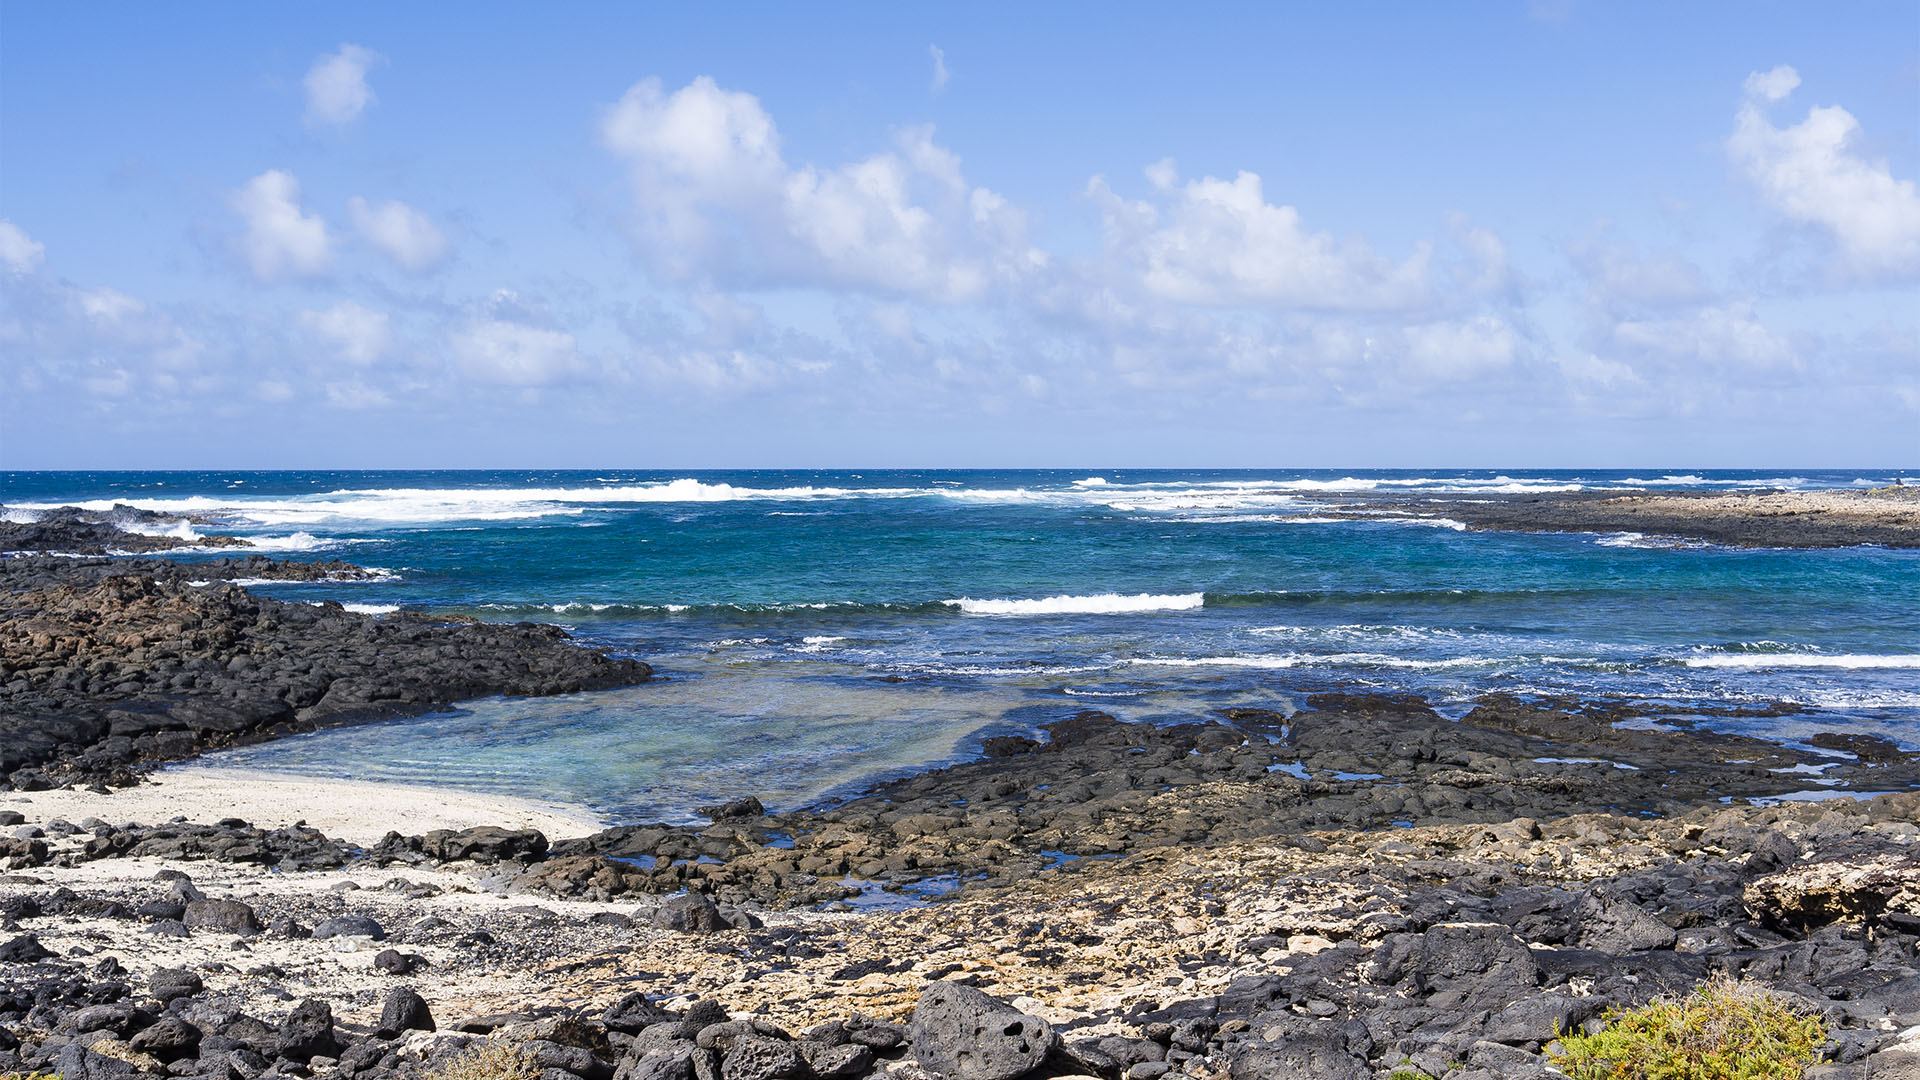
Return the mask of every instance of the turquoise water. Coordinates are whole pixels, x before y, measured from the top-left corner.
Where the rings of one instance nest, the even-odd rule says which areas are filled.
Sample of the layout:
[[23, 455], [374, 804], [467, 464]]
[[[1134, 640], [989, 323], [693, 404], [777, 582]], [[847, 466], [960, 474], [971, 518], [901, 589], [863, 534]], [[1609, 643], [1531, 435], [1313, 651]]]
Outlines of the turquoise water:
[[71, 503], [196, 513], [291, 557], [337, 557], [390, 572], [376, 582], [255, 586], [284, 600], [337, 600], [375, 612], [401, 607], [563, 623], [583, 639], [646, 658], [668, 682], [575, 698], [478, 702], [451, 714], [309, 736], [234, 752], [234, 762], [317, 774], [429, 782], [585, 803], [620, 818], [685, 817], [696, 804], [750, 792], [785, 806], [971, 752], [981, 735], [1022, 730], [1085, 706], [1139, 719], [1187, 718], [1232, 705], [1290, 706], [1315, 689], [1413, 690], [1457, 711], [1486, 690], [1632, 696], [1676, 704], [1793, 702], [1802, 714], [1721, 723], [1786, 739], [1830, 729], [1870, 731], [1920, 745], [1920, 553], [1861, 548], [1802, 552], [1663, 545], [1632, 536], [1471, 533], [1433, 522], [1324, 520], [1315, 513], [1369, 491], [1460, 495], [1654, 486], [1670, 488], [1849, 487], [1887, 483], [1887, 471], [1854, 472], [858, 472], [0, 473], [0, 498], [17, 512]]

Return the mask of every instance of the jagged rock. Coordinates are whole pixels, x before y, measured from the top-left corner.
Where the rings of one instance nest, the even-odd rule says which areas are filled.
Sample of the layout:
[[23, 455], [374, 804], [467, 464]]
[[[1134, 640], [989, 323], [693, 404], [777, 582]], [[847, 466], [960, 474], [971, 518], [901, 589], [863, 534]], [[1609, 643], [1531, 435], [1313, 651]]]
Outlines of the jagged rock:
[[1371, 1080], [1373, 1074], [1364, 1060], [1350, 1053], [1341, 1039], [1330, 1034], [1301, 1034], [1276, 1043], [1255, 1042], [1236, 1045], [1230, 1056], [1231, 1076], [1236, 1080]]
[[737, 1039], [722, 1059], [720, 1070], [722, 1080], [793, 1080], [807, 1073], [808, 1065], [791, 1043], [759, 1035], [749, 1035]]
[[1920, 922], [1920, 863], [1883, 855], [1866, 861], [1826, 862], [1797, 867], [1748, 883], [1743, 892], [1744, 903], [1758, 921], [1794, 934], [1803, 934], [1818, 927], [1837, 922], [1872, 924], [1903, 919]]
[[54, 957], [54, 953], [43, 946], [36, 935], [24, 934], [0, 945], [0, 963], [21, 964], [29, 964]]
[[1049, 1024], [975, 988], [950, 982], [934, 982], [923, 991], [908, 1026], [914, 1057], [925, 1067], [952, 1080], [1012, 1080], [1038, 1067], [1054, 1049], [1058, 1038]]
[[330, 1006], [321, 999], [307, 999], [294, 1008], [281, 1023], [274, 1050], [282, 1056], [298, 1061], [305, 1061], [316, 1056], [337, 1056], [339, 1049], [334, 1030], [334, 1022]]
[[166, 1016], [132, 1037], [129, 1044], [134, 1050], [149, 1054], [164, 1063], [195, 1056], [202, 1034], [199, 1028], [176, 1016]]
[[1575, 910], [1574, 923], [1577, 928], [1575, 939], [1577, 945], [1617, 956], [1653, 949], [1668, 948], [1674, 944], [1676, 931], [1631, 901], [1596, 889], [1583, 898]]
[[609, 1030], [633, 1034], [637, 1034], [648, 1026], [667, 1022], [673, 1018], [671, 1014], [650, 1002], [643, 993], [636, 991], [626, 995], [606, 1010], [601, 1020]]

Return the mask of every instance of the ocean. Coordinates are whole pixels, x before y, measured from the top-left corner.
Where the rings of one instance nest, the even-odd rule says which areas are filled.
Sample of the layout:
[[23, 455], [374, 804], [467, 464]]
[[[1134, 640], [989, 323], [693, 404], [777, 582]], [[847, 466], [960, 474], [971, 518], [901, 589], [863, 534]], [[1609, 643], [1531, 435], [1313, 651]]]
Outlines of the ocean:
[[[618, 821], [693, 820], [696, 807], [750, 793], [782, 808], [847, 794], [880, 778], [974, 756], [982, 736], [1019, 733], [1088, 707], [1133, 720], [1183, 722], [1229, 707], [1297, 708], [1313, 691], [1415, 692], [1455, 716], [1488, 691], [1635, 700], [1659, 710], [1782, 702], [1799, 710], [1782, 717], [1708, 717], [1711, 725], [1790, 742], [1827, 729], [1878, 734], [1920, 749], [1920, 551], [1735, 549], [1632, 535], [1471, 533], [1444, 519], [1331, 520], [1315, 512], [1370, 491], [1457, 496], [1618, 489], [1854, 488], [1889, 483], [1889, 472], [1393, 471], [782, 471], [667, 472], [609, 471], [0, 473], [0, 501], [18, 510], [73, 504], [104, 509], [117, 502], [215, 520], [176, 533], [232, 532], [279, 556], [343, 559], [386, 572], [369, 582], [249, 585], [265, 595], [383, 613], [401, 608], [563, 624], [581, 640], [648, 660], [665, 678], [650, 685], [554, 699], [487, 699], [427, 717], [327, 731], [216, 754], [211, 761], [309, 775], [431, 784], [586, 805]], [[182, 549], [182, 561], [225, 554]]]

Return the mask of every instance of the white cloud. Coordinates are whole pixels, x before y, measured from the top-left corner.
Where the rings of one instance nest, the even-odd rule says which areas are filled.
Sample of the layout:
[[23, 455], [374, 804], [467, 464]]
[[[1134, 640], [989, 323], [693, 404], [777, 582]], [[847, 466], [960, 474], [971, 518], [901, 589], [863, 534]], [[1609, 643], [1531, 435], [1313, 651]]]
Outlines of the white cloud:
[[422, 212], [404, 202], [391, 201], [375, 206], [362, 197], [354, 196], [348, 200], [349, 213], [357, 230], [372, 244], [401, 268], [414, 273], [424, 272], [440, 262], [447, 252], [448, 242], [441, 230]]
[[23, 230], [8, 220], [0, 219], [0, 260], [12, 273], [23, 274], [32, 272], [42, 264], [44, 253], [44, 244], [34, 240]]
[[950, 74], [945, 62], [944, 52], [938, 45], [930, 45], [929, 50], [933, 63], [933, 70], [930, 85], [930, 91], [936, 94], [943, 90], [949, 81]]
[[383, 391], [356, 380], [344, 382], [328, 383], [325, 388], [328, 403], [334, 407], [349, 410], [363, 410], [387, 407], [391, 402], [390, 396]]
[[1087, 192], [1103, 212], [1107, 259], [1156, 298], [1204, 307], [1392, 308], [1413, 306], [1426, 300], [1429, 249], [1424, 245], [1399, 265], [1375, 254], [1361, 242], [1338, 243], [1329, 234], [1308, 231], [1295, 207], [1268, 203], [1259, 175], [1242, 170], [1232, 181], [1206, 177], [1179, 185], [1170, 161], [1149, 167], [1149, 177], [1162, 197], [1156, 202], [1122, 200], [1099, 176], [1092, 179]]
[[1739, 301], [1701, 308], [1680, 317], [1657, 320], [1630, 320], [1617, 323], [1612, 332], [1617, 342], [1646, 354], [1687, 365], [1681, 374], [1691, 374], [1700, 364], [1719, 372], [1749, 373], [1798, 368], [1799, 358], [1791, 342], [1769, 330], [1755, 315], [1751, 302]]
[[307, 102], [306, 120], [311, 125], [343, 125], [357, 118], [376, 98], [366, 81], [367, 71], [383, 58], [377, 53], [356, 44], [343, 44], [338, 51], [319, 57], [303, 79]]
[[1518, 343], [1513, 331], [1499, 318], [1487, 314], [1462, 321], [1443, 321], [1408, 327], [1403, 332], [1406, 345], [1406, 371], [1414, 376], [1439, 381], [1463, 380], [1508, 367], [1513, 363]]
[[291, 385], [284, 381], [278, 380], [264, 380], [255, 385], [255, 396], [261, 401], [271, 403], [283, 403], [291, 400], [294, 396], [294, 391]]
[[1609, 390], [1645, 385], [1643, 381], [1630, 365], [1616, 360], [1606, 359], [1592, 353], [1559, 358], [1557, 363], [1566, 378], [1577, 385]]
[[1773, 209], [1794, 220], [1830, 229], [1848, 270], [1861, 277], [1920, 273], [1920, 196], [1913, 181], [1893, 178], [1887, 161], [1866, 158], [1857, 147], [1860, 125], [1852, 115], [1838, 106], [1814, 106], [1800, 124], [1776, 129], [1764, 111], [1767, 105], [1785, 99], [1800, 82], [1794, 69], [1783, 66], [1747, 77], [1746, 98], [1737, 114], [1734, 131], [1726, 141], [1726, 149]]
[[1604, 224], [1593, 237], [1568, 246], [1567, 255], [1575, 268], [1587, 282], [1587, 301], [1601, 311], [1697, 304], [1707, 301], [1713, 294], [1699, 268], [1674, 251], [1643, 258], [1633, 251], [1606, 243]]
[[1779, 65], [1769, 71], [1750, 73], [1743, 85], [1747, 97], [1772, 103], [1783, 99], [1801, 84], [1801, 79], [1796, 70], [1788, 65]]
[[1043, 264], [1045, 258], [1025, 243], [1025, 216], [989, 189], [967, 186], [956, 155], [933, 142], [930, 127], [900, 131], [894, 149], [832, 168], [790, 167], [782, 156], [777, 128], [754, 95], [724, 90], [704, 75], [669, 96], [654, 78], [636, 84], [602, 117], [602, 143], [628, 164], [640, 220], [636, 240], [655, 267], [669, 277], [760, 286], [841, 286], [952, 302], [970, 300]]
[[474, 378], [486, 382], [524, 386], [540, 385], [570, 373], [576, 368], [575, 338], [570, 334], [497, 318], [478, 322], [453, 337], [453, 349], [465, 372]]
[[293, 277], [313, 277], [324, 273], [331, 264], [331, 240], [322, 217], [302, 211], [298, 183], [290, 173], [271, 169], [249, 181], [229, 198], [230, 208], [244, 220], [246, 230], [241, 242], [243, 255], [257, 278], [271, 282]]
[[299, 323], [323, 339], [334, 349], [341, 360], [351, 365], [364, 366], [373, 363], [385, 350], [389, 341], [388, 317], [385, 313], [373, 311], [349, 300], [344, 300], [327, 309], [302, 311], [298, 318]]

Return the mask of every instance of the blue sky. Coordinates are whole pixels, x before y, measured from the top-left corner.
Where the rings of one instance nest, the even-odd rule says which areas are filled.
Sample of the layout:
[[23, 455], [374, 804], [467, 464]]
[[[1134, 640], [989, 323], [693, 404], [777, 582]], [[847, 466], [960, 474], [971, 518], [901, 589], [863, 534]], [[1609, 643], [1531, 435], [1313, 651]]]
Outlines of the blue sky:
[[1112, 466], [1920, 465], [1920, 4], [1652, 4], [1546, 1], [1463, 5], [1035, 5], [768, 7], [464, 6], [457, 17], [428, 5], [0, 7], [0, 466], [21, 467], [1108, 465]]

